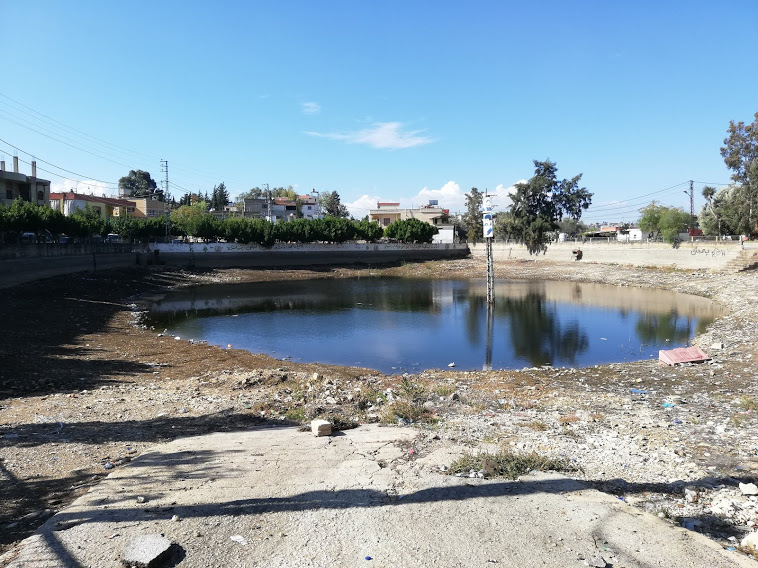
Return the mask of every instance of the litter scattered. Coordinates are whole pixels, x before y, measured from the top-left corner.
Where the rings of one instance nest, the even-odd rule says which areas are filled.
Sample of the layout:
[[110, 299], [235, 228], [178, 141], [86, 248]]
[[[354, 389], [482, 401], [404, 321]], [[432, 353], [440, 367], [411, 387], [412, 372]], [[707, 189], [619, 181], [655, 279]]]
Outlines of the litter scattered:
[[662, 404], [662, 407], [667, 408], [671, 408], [675, 406], [674, 403], [668, 402], [666, 402]]
[[630, 391], [631, 393], [636, 394], [647, 394], [650, 392], [644, 389], [631, 388]]
[[247, 541], [243, 536], [239, 535], [234, 535], [230, 537], [231, 540], [245, 546], [249, 543]]

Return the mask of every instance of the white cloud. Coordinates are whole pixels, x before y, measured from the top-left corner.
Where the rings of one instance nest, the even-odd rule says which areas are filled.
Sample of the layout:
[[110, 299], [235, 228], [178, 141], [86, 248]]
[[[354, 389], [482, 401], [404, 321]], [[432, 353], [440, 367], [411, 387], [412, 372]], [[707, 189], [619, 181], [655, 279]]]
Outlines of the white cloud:
[[505, 211], [512, 203], [512, 197], [516, 192], [515, 184], [526, 183], [527, 180], [522, 179], [515, 182], [510, 187], [506, 187], [502, 184], [498, 184], [493, 192], [497, 197], [493, 198], [493, 205], [497, 205], [495, 211]]
[[315, 102], [303, 102], [302, 105], [302, 112], [307, 115], [314, 114], [320, 114], [321, 108], [319, 104]]
[[60, 192], [75, 192], [81, 194], [100, 196], [110, 196], [117, 193], [117, 190], [110, 187], [105, 183], [93, 180], [84, 180], [78, 181], [74, 180], [64, 179], [62, 183], [51, 182], [51, 187], [50, 191], [55, 193]]
[[433, 142], [432, 138], [420, 135], [424, 130], [408, 131], [402, 131], [403, 124], [399, 122], [388, 122], [384, 123], [374, 123], [370, 128], [348, 133], [330, 133], [306, 132], [307, 135], [345, 142], [351, 144], [362, 144], [381, 149], [402, 149], [427, 144]]
[[[376, 209], [377, 202], [399, 202], [401, 208], [417, 208], [427, 205], [430, 200], [437, 200], [439, 207], [449, 210], [452, 215], [466, 212], [466, 193], [457, 182], [450, 180], [438, 189], [425, 187], [413, 196], [407, 197], [396, 195], [391, 195], [387, 197], [372, 196], [365, 194], [351, 203], [344, 203], [354, 218], [362, 218], [367, 215], [370, 209]], [[515, 193], [515, 185], [527, 180], [519, 180], [509, 187], [499, 184], [489, 193], [498, 195], [492, 199], [496, 212], [505, 211], [511, 204], [510, 196]]]
[[376, 209], [377, 202], [383, 201], [381, 198], [364, 194], [361, 197], [354, 201], [349, 203], [342, 203], [346, 206], [352, 217], [357, 219], [361, 219], [367, 215], [368, 215], [370, 209]]
[[427, 204], [429, 200], [437, 200], [440, 207], [444, 209], [449, 209], [452, 213], [465, 211], [465, 194], [461, 189], [459, 184], [451, 180], [446, 183], [439, 189], [430, 189], [425, 187], [414, 197], [410, 200], [412, 205], [416, 207]]

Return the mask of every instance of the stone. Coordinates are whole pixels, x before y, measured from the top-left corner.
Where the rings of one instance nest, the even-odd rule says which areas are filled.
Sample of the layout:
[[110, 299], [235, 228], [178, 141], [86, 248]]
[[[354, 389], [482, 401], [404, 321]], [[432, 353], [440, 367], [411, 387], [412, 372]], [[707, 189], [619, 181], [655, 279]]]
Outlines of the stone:
[[715, 343], [710, 346], [712, 347], [710, 348], [719, 350], [724, 349], [725, 345], [724, 344], [719, 342], [720, 343]]
[[325, 420], [313, 420], [311, 423], [311, 430], [314, 435], [318, 437], [323, 436], [330, 436], [332, 432], [332, 427], [329, 421]]
[[742, 539], [741, 544], [742, 547], [751, 549], [755, 550], [758, 549], [758, 532], [752, 532], [747, 535]]
[[697, 491], [690, 489], [685, 489], [685, 500], [689, 503], [696, 503], [698, 500], [698, 496], [699, 496]]
[[739, 488], [743, 495], [758, 495], [758, 486], [753, 483], [744, 484], [746, 483], [739, 483]]
[[594, 556], [591, 560], [585, 560], [585, 564], [588, 566], [598, 568], [604, 568], [609, 565], [602, 556], [598, 554]]
[[127, 566], [135, 566], [141, 568], [150, 568], [156, 565], [162, 555], [167, 553], [172, 544], [170, 540], [158, 534], [149, 534], [132, 537], [126, 544], [122, 556], [122, 562]]

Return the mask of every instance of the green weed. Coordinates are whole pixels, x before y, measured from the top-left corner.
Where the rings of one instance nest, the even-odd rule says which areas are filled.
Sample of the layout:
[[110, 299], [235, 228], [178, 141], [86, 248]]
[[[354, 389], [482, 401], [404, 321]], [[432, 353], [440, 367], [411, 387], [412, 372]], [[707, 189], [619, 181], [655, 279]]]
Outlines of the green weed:
[[534, 452], [527, 454], [516, 454], [505, 450], [498, 453], [480, 453], [476, 454], [468, 453], [451, 464], [449, 470], [449, 474], [466, 473], [472, 471], [483, 471], [489, 477], [504, 477], [510, 479], [515, 479], [534, 470], [541, 471], [575, 471], [576, 469], [568, 460], [552, 458], [541, 456]]

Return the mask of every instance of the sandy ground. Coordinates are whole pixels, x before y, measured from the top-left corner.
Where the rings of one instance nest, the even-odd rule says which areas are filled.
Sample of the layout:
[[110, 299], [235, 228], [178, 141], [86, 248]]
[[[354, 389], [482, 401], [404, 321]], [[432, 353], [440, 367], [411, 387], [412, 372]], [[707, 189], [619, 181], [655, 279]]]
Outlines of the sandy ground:
[[143, 298], [194, 283], [345, 277], [369, 273], [454, 278], [480, 278], [484, 271], [481, 261], [467, 260], [403, 265], [384, 269], [353, 269], [188, 272], [173, 270], [116, 271], [50, 279], [6, 290], [0, 310], [0, 472], [3, 499], [0, 505], [0, 551], [30, 534], [52, 514], [88, 490], [110, 471], [142, 454], [153, 445], [189, 435], [249, 428], [263, 423], [296, 424], [320, 415], [338, 422], [403, 421], [402, 403], [418, 407], [417, 425], [475, 451], [501, 448], [542, 453], [574, 460], [577, 476], [638, 506], [729, 545], [737, 541], [757, 523], [754, 500], [740, 494], [737, 483], [753, 481], [758, 470], [758, 437], [755, 430], [758, 390], [754, 338], [758, 332], [755, 272], [727, 275], [693, 271], [665, 271], [576, 263], [513, 262], [497, 265], [498, 278], [554, 279], [670, 289], [708, 297], [728, 307], [730, 311], [695, 340], [715, 357], [711, 364], [664, 368], [650, 361], [574, 369], [538, 368], [484, 372], [428, 371], [411, 377], [385, 376], [371, 370], [290, 363], [242, 351], [179, 341], [138, 325]]

